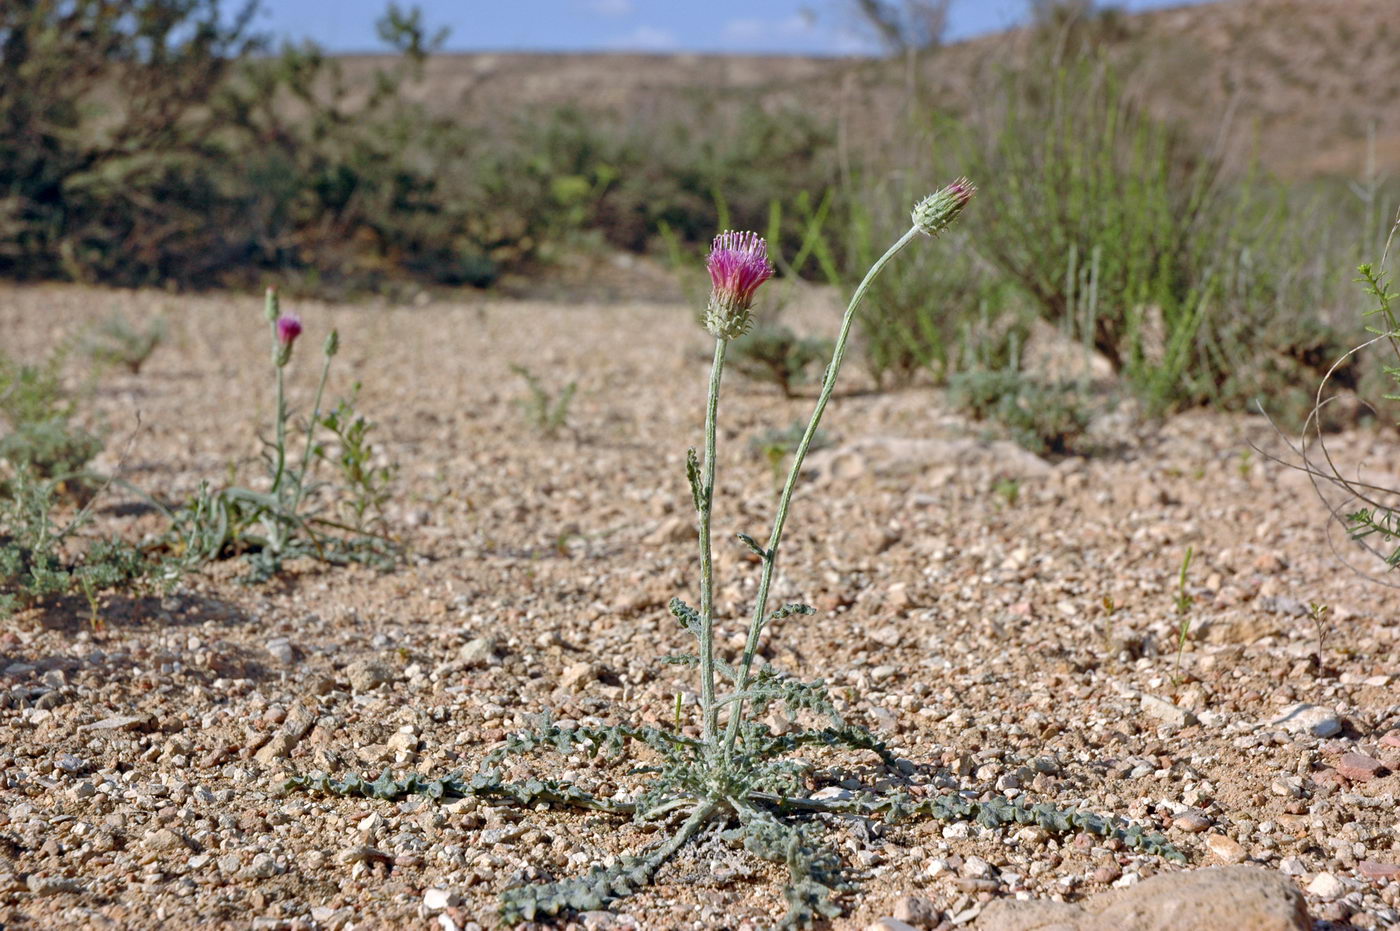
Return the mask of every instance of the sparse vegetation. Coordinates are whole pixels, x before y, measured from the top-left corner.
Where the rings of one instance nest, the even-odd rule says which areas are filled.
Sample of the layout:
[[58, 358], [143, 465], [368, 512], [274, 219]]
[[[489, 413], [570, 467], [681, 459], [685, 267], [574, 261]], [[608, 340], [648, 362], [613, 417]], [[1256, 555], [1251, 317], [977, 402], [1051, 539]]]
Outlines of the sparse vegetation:
[[105, 319], [85, 340], [84, 349], [89, 358], [99, 365], [120, 366], [132, 375], [139, 374], [145, 363], [164, 339], [166, 334], [166, 322], [164, 317], [156, 317], [143, 327], [136, 326], [120, 314], [113, 314]]
[[[231, 485], [215, 490], [205, 481], [194, 498], [175, 510], [168, 543], [183, 566], [191, 569], [216, 560], [241, 557], [249, 567], [247, 582], [264, 582], [282, 571], [287, 561], [301, 557], [335, 565], [361, 563], [388, 569], [399, 554], [392, 541], [369, 526], [366, 516], [383, 505], [384, 487], [393, 473], [392, 464], [378, 469], [369, 466], [370, 453], [364, 439], [369, 427], [347, 399], [329, 413], [321, 408], [330, 367], [339, 347], [339, 335], [333, 329], [325, 340], [320, 374], [311, 409], [299, 427], [286, 401], [285, 373], [303, 329], [299, 317], [281, 314], [276, 291], [268, 289], [265, 313], [269, 329], [275, 384], [273, 436], [265, 441], [263, 460], [267, 473], [267, 489], [262, 491]], [[316, 477], [316, 466], [325, 459], [316, 435], [327, 428], [342, 444], [340, 457], [334, 461], [347, 485], [330, 487]], [[339, 507], [356, 518], [350, 526], [325, 511]], [[300, 431], [299, 456], [294, 445]]]
[[556, 391], [548, 388], [542, 380], [527, 368], [518, 364], [511, 364], [511, 370], [525, 381], [528, 389], [528, 395], [519, 402], [526, 421], [546, 439], [553, 439], [567, 426], [569, 409], [577, 389], [577, 381], [571, 381]]

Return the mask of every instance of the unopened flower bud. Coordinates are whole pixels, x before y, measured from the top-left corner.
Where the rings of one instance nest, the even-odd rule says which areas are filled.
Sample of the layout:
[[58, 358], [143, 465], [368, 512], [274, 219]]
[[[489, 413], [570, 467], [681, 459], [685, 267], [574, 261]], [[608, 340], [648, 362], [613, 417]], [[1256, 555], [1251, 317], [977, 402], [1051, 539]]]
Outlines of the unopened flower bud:
[[275, 324], [278, 343], [277, 366], [285, 366], [290, 358], [295, 341], [301, 335], [303, 328], [298, 316], [291, 314], [278, 317]]
[[912, 221], [915, 227], [931, 236], [936, 236], [950, 225], [959, 215], [967, 205], [976, 191], [976, 186], [963, 176], [918, 203], [912, 211]]
[[275, 287], [267, 287], [265, 294], [265, 315], [269, 322], [274, 322], [278, 319], [280, 312], [280, 304], [278, 294]]
[[339, 341], [338, 330], [332, 328], [324, 344], [324, 353], [327, 358], [334, 357], [338, 351]]
[[712, 280], [712, 291], [704, 317], [706, 329], [718, 339], [734, 339], [746, 332], [751, 322], [750, 309], [754, 293], [760, 285], [772, 277], [774, 270], [768, 258], [766, 241], [755, 233], [726, 231], [716, 237], [706, 263]]

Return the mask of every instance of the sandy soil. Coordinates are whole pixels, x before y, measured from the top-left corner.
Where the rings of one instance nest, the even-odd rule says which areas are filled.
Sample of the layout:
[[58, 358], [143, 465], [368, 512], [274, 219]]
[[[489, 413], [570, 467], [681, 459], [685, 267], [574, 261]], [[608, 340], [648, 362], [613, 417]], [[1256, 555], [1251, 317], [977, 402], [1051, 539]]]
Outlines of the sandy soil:
[[[617, 820], [476, 805], [351, 801], [275, 791], [285, 772], [467, 769], [542, 709], [575, 721], [669, 721], [678, 690], [693, 721], [693, 679], [658, 658], [689, 646], [664, 607], [673, 594], [695, 600], [696, 561], [683, 465], [686, 446], [698, 444], [708, 342], [683, 306], [478, 302], [403, 307], [298, 305], [308, 329], [293, 366], [293, 403], [308, 402], [317, 346], [332, 325], [344, 344], [332, 394], [358, 379], [385, 452], [403, 466], [392, 518], [413, 554], [395, 573], [304, 566], [263, 588], [239, 585], [236, 566], [218, 566], [163, 597], [110, 600], [97, 631], [72, 606], [22, 613], [0, 632], [0, 919], [4, 927], [490, 927], [497, 892], [524, 877], [571, 875], [595, 859], [646, 844], [647, 833]], [[881, 731], [923, 780], [1089, 807], [1164, 828], [1196, 866], [1242, 858], [1294, 876], [1316, 917], [1334, 927], [1391, 927], [1397, 920], [1400, 886], [1369, 880], [1366, 865], [1400, 861], [1394, 798], [1400, 786], [1399, 597], [1340, 566], [1322, 531], [1325, 513], [1302, 478], [1247, 451], [1273, 437], [1262, 419], [1191, 414], [1154, 428], [1117, 428], [1124, 447], [1102, 458], [1047, 463], [985, 438], [928, 387], [876, 394], [854, 365], [824, 425], [829, 438], [796, 502], [775, 594], [816, 604], [818, 615], [788, 620], [766, 647], [779, 667], [833, 684], [849, 717]], [[113, 311], [168, 315], [172, 334], [141, 376], [104, 376], [95, 399], [112, 436], [102, 464], [110, 468], [142, 418], [123, 469], [130, 482], [173, 499], [237, 466], [249, 477], [270, 404], [259, 300], [44, 287], [0, 290], [0, 328], [8, 352], [36, 351]], [[1180, 867], [1080, 840], [914, 824], [869, 835], [843, 827], [831, 835], [860, 878], [837, 929], [863, 927], [908, 894], [929, 897], [951, 925], [974, 923], [982, 901], [1005, 895], [1076, 897]], [[761, 927], [780, 906], [780, 886], [769, 867], [711, 840], [664, 867], [657, 887], [581, 924], [591, 927]], [[717, 536], [766, 533], [774, 480], [749, 438], [806, 416], [810, 403], [734, 377], [723, 396]], [[566, 434], [546, 442], [521, 417], [518, 361], [552, 384], [579, 383]], [[758, 573], [742, 549], [719, 544], [721, 640], [732, 652]], [[636, 783], [624, 770], [574, 757], [536, 764], [606, 795]], [[1175, 576], [1190, 545], [1191, 630], [1177, 675]], [[1393, 436], [1358, 432], [1335, 441], [1350, 461], [1393, 462]], [[1326, 738], [1270, 722], [1299, 701], [1317, 705]], [[815, 299], [789, 319], [817, 332], [834, 330], [836, 310]], [[135, 534], [154, 525], [109, 506], [97, 527]], [[825, 778], [874, 779], [869, 763], [836, 756]], [[1330, 606], [1322, 675], [1308, 602]], [[428, 888], [447, 889], [455, 906], [434, 914], [423, 903]], [[1380, 761], [1373, 775], [1341, 760], [1348, 752]], [[489, 659], [462, 647], [492, 637]], [[994, 869], [970, 876], [974, 856]]]

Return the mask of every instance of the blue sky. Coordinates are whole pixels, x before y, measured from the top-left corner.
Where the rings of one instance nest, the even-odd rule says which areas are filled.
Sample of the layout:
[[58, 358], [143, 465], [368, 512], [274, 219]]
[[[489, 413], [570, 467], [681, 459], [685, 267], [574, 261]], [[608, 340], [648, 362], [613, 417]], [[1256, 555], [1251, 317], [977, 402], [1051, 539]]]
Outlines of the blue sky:
[[[509, 50], [576, 51], [627, 50], [665, 52], [684, 51], [837, 55], [869, 53], [877, 47], [848, 11], [852, 4], [836, 0], [417, 0], [430, 27], [447, 26], [452, 30], [446, 46], [452, 50]], [[261, 29], [289, 39], [311, 38], [332, 51], [362, 51], [380, 48], [373, 25], [387, 0], [270, 0], [258, 22]], [[1025, 14], [1027, 0], [952, 0], [949, 37], [955, 39], [1012, 26]], [[1172, 5], [1182, 0], [1128, 0], [1116, 4], [1131, 10]]]

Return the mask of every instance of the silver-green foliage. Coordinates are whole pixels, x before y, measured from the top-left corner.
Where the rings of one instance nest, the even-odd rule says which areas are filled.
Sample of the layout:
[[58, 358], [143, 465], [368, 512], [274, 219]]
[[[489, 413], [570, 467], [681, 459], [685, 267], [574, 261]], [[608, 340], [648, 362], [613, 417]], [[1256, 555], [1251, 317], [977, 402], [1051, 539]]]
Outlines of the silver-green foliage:
[[[697, 652], [669, 656], [668, 662], [697, 667], [700, 678], [701, 737], [690, 737], [661, 728], [617, 726], [562, 728], [547, 721], [533, 730], [513, 735], [487, 758], [475, 777], [428, 781], [414, 774], [401, 782], [387, 772], [372, 783], [356, 777], [340, 782], [319, 774], [293, 779], [290, 784], [340, 794], [395, 798], [412, 792], [431, 796], [470, 795], [525, 805], [565, 805], [628, 815], [638, 822], [679, 819], [678, 826], [655, 845], [579, 877], [517, 886], [502, 894], [500, 918], [510, 924], [601, 908], [650, 884], [660, 866], [710, 824], [752, 853], [786, 868], [786, 911], [779, 928], [801, 928], [841, 913], [839, 897], [850, 881], [837, 854], [822, 843], [820, 815], [844, 815], [895, 821], [912, 817], [977, 820], [987, 825], [1040, 824], [1062, 832], [1082, 830], [1122, 838], [1128, 847], [1180, 858], [1161, 836], [1092, 815], [994, 799], [981, 802], [955, 795], [915, 800], [903, 792], [857, 794], [846, 800], [809, 798], [810, 762], [793, 754], [811, 749], [830, 748], [872, 752], [894, 773], [900, 769], [890, 750], [867, 730], [844, 721], [822, 681], [802, 681], [756, 659], [761, 636], [795, 617], [814, 614], [810, 606], [795, 602], [769, 609], [769, 594], [793, 492], [839, 373], [857, 308], [879, 270], [922, 232], [935, 233], [962, 209], [972, 190], [965, 183], [941, 224], [920, 218], [871, 268], [846, 310], [813, 412], [795, 447], [770, 532], [764, 541], [738, 533], [739, 542], [759, 558], [760, 576], [744, 650], [736, 663], [717, 657], [714, 640], [715, 568], [710, 549], [714, 503], [718, 401], [728, 339], [717, 337], [706, 409], [704, 453], [688, 452], [686, 470], [700, 529], [700, 600], [694, 607], [677, 597], [670, 602], [671, 615], [696, 642]], [[509, 758], [544, 751], [637, 760], [639, 749], [648, 783], [628, 800], [598, 798], [567, 784], [540, 778], [508, 783], [502, 771]], [[820, 721], [777, 735], [758, 718], [777, 705], [798, 722]]]
[[[216, 489], [205, 481], [192, 499], [173, 512], [170, 546], [189, 569], [214, 560], [241, 557], [249, 567], [248, 581], [264, 581], [281, 572], [287, 560], [304, 557], [335, 565], [360, 563], [388, 569], [395, 563], [399, 549], [389, 537], [368, 527], [370, 515], [383, 505], [394, 466], [378, 468], [371, 465], [372, 449], [365, 438], [370, 425], [355, 412], [352, 398], [327, 411], [322, 406], [329, 370], [340, 342], [334, 330], [325, 342], [322, 365], [311, 411], [298, 425], [286, 401], [285, 370], [292, 354], [290, 345], [279, 342], [277, 330], [278, 305], [275, 293], [269, 290], [267, 308], [275, 376], [275, 407], [272, 439], [265, 439], [262, 459], [268, 476], [265, 491], [234, 485]], [[320, 480], [316, 467], [329, 458], [341, 470], [341, 484]], [[341, 445], [338, 459], [328, 452], [319, 439], [320, 430], [329, 430]], [[352, 523], [342, 520], [336, 508], [348, 510]], [[292, 446], [299, 439], [300, 452]]]

